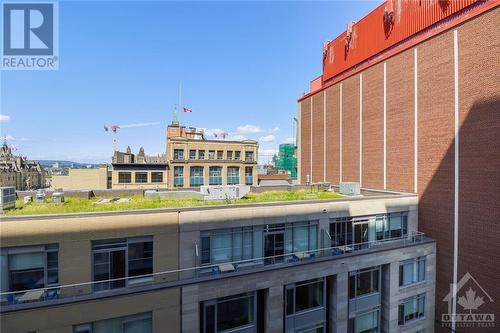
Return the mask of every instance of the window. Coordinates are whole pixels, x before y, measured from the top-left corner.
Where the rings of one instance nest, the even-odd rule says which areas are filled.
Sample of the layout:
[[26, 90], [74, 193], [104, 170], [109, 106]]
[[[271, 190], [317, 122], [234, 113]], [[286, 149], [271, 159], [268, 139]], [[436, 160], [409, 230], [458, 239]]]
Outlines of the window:
[[[55, 286], [59, 284], [58, 275], [58, 244], [49, 244], [51, 245], [8, 248], [3, 248], [1, 252], [0, 270], [1, 292], [18, 291]], [[55, 290], [47, 293], [54, 293]]]
[[393, 213], [385, 215], [376, 216], [376, 236], [377, 240], [389, 239], [402, 237], [407, 234], [407, 217], [406, 213]]
[[190, 150], [189, 153], [189, 159], [192, 160], [196, 159], [196, 150]]
[[380, 268], [378, 267], [366, 268], [368, 269], [359, 270], [354, 272], [350, 272], [349, 281], [349, 298], [352, 299], [365, 295], [378, 292], [379, 290], [379, 286]]
[[121, 183], [131, 183], [131, 172], [119, 172], [118, 175], [118, 182]]
[[207, 333], [223, 332], [228, 331], [235, 332], [241, 329], [249, 329], [255, 326], [255, 304], [255, 293], [246, 293], [228, 297], [220, 298], [216, 300], [202, 302], [202, 307], [203, 311], [202, 318], [202, 332]]
[[218, 150], [217, 153], [217, 158], [218, 160], [222, 160], [223, 158], [223, 152], [222, 150]]
[[309, 310], [314, 308], [323, 307], [325, 303], [324, 290], [324, 279], [315, 279], [301, 282], [286, 286], [285, 300], [286, 308], [286, 315], [289, 316], [299, 312]]
[[204, 168], [202, 167], [191, 167], [190, 170], [190, 186], [200, 186], [204, 184], [204, 174], [203, 176]]
[[[201, 264], [214, 264], [251, 259], [254, 257], [253, 248], [254, 232], [258, 232], [259, 228], [246, 227], [242, 228], [237, 228], [213, 231], [203, 233], [201, 237]], [[262, 229], [260, 229], [260, 233], [262, 233]]]
[[183, 175], [184, 167], [182, 166], [174, 166], [174, 187], [183, 187], [184, 185], [184, 173]]
[[162, 183], [163, 181], [163, 172], [151, 172], [151, 182], [154, 183]]
[[199, 150], [198, 153], [198, 157], [200, 160], [204, 160], [205, 158], [205, 150]]
[[240, 156], [241, 152], [239, 151], [234, 151], [234, 159], [236, 160], [240, 160]]
[[349, 326], [348, 333], [372, 333], [379, 332], [379, 327], [380, 309], [376, 308], [366, 312], [358, 314], [353, 318], [349, 319]]
[[233, 158], [233, 151], [227, 151], [227, 158], [228, 160], [232, 160]]
[[239, 178], [239, 167], [228, 167], [227, 170], [228, 175], [227, 184], [230, 185], [237, 185], [240, 183]]
[[222, 167], [214, 166], [216, 167], [209, 167], [209, 185], [222, 185]]
[[414, 320], [424, 317], [425, 301], [425, 294], [421, 294], [414, 297], [405, 300], [400, 303], [398, 309], [398, 325], [404, 325], [408, 322]]
[[253, 185], [253, 167], [245, 167], [245, 184], [248, 185]]
[[73, 332], [76, 333], [152, 333], [152, 317], [151, 313], [141, 314], [116, 318], [97, 321], [90, 323], [77, 325], [73, 327]]
[[245, 154], [245, 161], [250, 161], [250, 162], [254, 160], [253, 155], [255, 154], [251, 151], [246, 151]]
[[138, 183], [147, 183], [147, 173], [145, 172], [136, 172], [135, 175], [135, 182]]
[[214, 160], [215, 158], [215, 150], [209, 150], [209, 152], [208, 156], [209, 160]]
[[[152, 237], [138, 237], [138, 238], [102, 240], [92, 242], [93, 256], [93, 281], [104, 281], [94, 284], [94, 291], [104, 290], [124, 287], [129, 283], [149, 280], [153, 277], [145, 276], [153, 273], [153, 241]], [[136, 279], [130, 279], [134, 277], [139, 277]]]
[[332, 238], [332, 246], [342, 246], [349, 245], [353, 243], [352, 226], [352, 219], [349, 217], [336, 218], [334, 222], [330, 224], [330, 234]]
[[425, 257], [420, 257], [400, 262], [399, 269], [399, 286], [407, 286], [415, 283], [424, 281], [425, 279], [426, 260]]
[[174, 149], [174, 155], [173, 159], [176, 160], [183, 160], [184, 158], [184, 150], [182, 149]]
[[313, 221], [311, 222], [298, 222], [291, 224], [286, 224], [285, 227], [284, 243], [285, 245], [285, 253], [295, 253], [304, 251], [317, 250], [317, 221]]

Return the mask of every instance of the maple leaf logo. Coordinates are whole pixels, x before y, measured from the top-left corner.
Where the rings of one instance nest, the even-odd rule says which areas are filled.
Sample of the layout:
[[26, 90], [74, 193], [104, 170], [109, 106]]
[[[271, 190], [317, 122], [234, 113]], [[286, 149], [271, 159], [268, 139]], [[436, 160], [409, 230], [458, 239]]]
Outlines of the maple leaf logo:
[[476, 292], [470, 288], [466, 291], [465, 297], [461, 295], [458, 299], [457, 303], [461, 305], [464, 309], [465, 310], [469, 310], [471, 314], [473, 310], [477, 310], [484, 302], [484, 301], [483, 297], [476, 297]]

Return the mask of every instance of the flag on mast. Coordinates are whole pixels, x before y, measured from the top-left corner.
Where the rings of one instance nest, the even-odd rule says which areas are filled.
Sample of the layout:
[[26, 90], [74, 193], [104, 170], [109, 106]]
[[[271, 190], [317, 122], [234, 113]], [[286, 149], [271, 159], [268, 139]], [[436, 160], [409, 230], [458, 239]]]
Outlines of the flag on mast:
[[192, 111], [192, 110], [186, 107], [183, 107], [183, 112], [187, 113], [191, 113]]

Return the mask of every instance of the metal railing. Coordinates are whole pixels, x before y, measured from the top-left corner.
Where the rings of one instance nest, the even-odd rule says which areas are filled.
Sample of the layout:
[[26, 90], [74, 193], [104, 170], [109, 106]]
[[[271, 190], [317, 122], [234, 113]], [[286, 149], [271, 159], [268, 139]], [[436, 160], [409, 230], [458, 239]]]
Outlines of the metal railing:
[[[336, 258], [340, 256], [356, 253], [368, 252], [372, 249], [377, 248], [381, 249], [402, 246], [408, 246], [424, 240], [426, 235], [421, 232], [413, 232], [409, 234], [392, 238], [338, 246], [326, 247], [312, 250], [296, 251], [279, 255], [255, 258], [236, 261], [230, 261], [158, 272], [131, 277], [125, 277], [105, 280], [84, 282], [16, 291], [0, 292], [0, 307], [5, 310], [5, 306], [29, 303], [41, 302], [71, 297], [93, 294], [105, 295], [107, 291], [124, 290], [132, 290], [137, 286], [151, 285], [168, 282], [180, 285], [184, 281], [202, 278], [215, 279], [231, 273], [244, 273], [258, 268], [276, 269], [314, 261], [319, 259]], [[95, 284], [118, 282], [125, 281], [125, 287], [97, 292], [93, 292]]]

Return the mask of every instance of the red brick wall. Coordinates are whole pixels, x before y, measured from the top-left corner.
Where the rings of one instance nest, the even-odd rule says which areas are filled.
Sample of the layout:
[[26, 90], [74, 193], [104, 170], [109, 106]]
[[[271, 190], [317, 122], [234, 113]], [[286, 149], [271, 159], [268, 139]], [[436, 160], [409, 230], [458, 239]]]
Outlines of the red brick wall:
[[392, 190], [410, 192], [414, 192], [414, 58], [413, 48], [387, 60], [387, 141], [387, 177], [386, 184], [388, 190]]
[[350, 181], [359, 182], [359, 126], [359, 74], [343, 81], [343, 99], [342, 122], [342, 136], [343, 154], [342, 181]]
[[418, 101], [419, 105], [418, 116], [418, 168], [419, 182], [418, 186], [419, 196], [419, 229], [431, 237], [437, 239], [437, 281], [436, 304], [437, 314], [447, 310], [447, 304], [441, 301], [449, 291], [449, 285], [452, 281], [453, 263], [453, 247], [454, 171], [454, 111], [453, 46], [453, 32], [449, 31], [426, 42], [418, 47]]
[[340, 170], [340, 149], [339, 144], [340, 134], [339, 123], [340, 119], [339, 100], [339, 86], [338, 84], [325, 90], [326, 94], [326, 140], [327, 144], [326, 149], [326, 180], [334, 184], [339, 184]]
[[[459, 62], [459, 107], [460, 119], [459, 142], [459, 253], [458, 280], [469, 271], [496, 303], [491, 303], [486, 297], [478, 312], [495, 314], [497, 332], [499, 329], [500, 307], [498, 303], [500, 298], [500, 153], [500, 72], [498, 59], [500, 52], [500, 44], [498, 24], [500, 20], [500, 9], [488, 13], [458, 28]], [[461, 305], [456, 306], [462, 311]]]
[[322, 92], [313, 96], [312, 97], [313, 108], [312, 125], [312, 150], [313, 154], [312, 169], [312, 182], [322, 182], [324, 179], [324, 92]]
[[363, 72], [363, 138], [362, 171], [363, 175], [362, 180], [362, 187], [381, 189], [383, 188], [383, 166], [384, 162], [383, 153], [384, 137], [383, 128], [384, 124], [383, 105], [383, 64], [379, 63]]
[[311, 160], [311, 97], [301, 101], [300, 116], [300, 129], [301, 151], [301, 162], [300, 166], [301, 178], [302, 183], [305, 183], [307, 175], [310, 174]]

